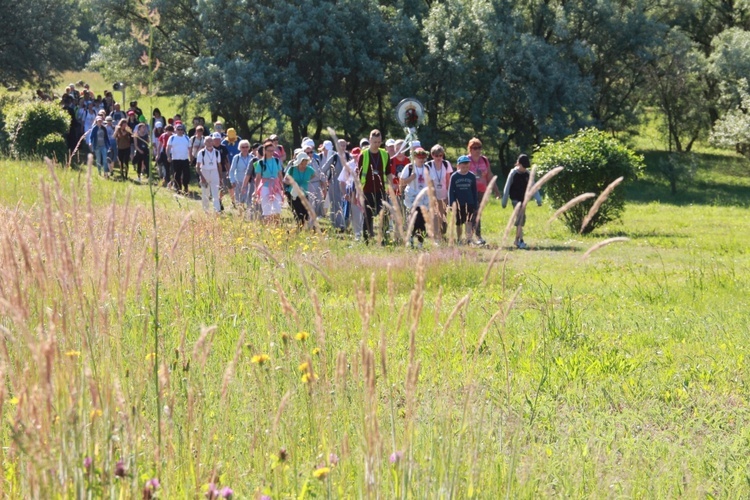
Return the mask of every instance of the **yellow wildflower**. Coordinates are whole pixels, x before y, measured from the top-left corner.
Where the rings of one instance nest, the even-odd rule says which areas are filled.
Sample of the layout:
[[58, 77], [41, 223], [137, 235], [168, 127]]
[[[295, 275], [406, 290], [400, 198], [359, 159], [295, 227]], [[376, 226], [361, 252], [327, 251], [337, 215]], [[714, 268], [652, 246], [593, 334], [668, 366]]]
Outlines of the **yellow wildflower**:
[[312, 382], [317, 379], [317, 376], [309, 372], [307, 372], [303, 374], [301, 378], [302, 382], [308, 384]]
[[318, 479], [321, 480], [325, 479], [330, 472], [330, 468], [328, 467], [322, 467], [317, 469], [313, 472], [313, 476]]
[[72, 350], [70, 350], [66, 352], [65, 355], [69, 357], [76, 357], [81, 355], [80, 351]]
[[300, 341], [305, 341], [309, 337], [309, 333], [304, 331], [300, 331], [302, 332], [297, 333], [295, 338]]
[[300, 364], [298, 368], [300, 372], [307, 372], [309, 368], [309, 364], [306, 362], [304, 362]]
[[257, 364], [261, 365], [270, 360], [270, 356], [266, 354], [256, 354], [258, 355], [254, 355], [251, 359], [251, 363]]
[[312, 349], [312, 354], [315, 355], [319, 355], [320, 351], [320, 348], [316, 347], [317, 348]]
[[102, 416], [102, 410], [98, 409], [95, 409], [90, 412], [90, 420], [93, 421], [98, 417]]
[[150, 361], [151, 359], [155, 358], [156, 354], [153, 352], [151, 353], [149, 353], [145, 358], [146, 361]]

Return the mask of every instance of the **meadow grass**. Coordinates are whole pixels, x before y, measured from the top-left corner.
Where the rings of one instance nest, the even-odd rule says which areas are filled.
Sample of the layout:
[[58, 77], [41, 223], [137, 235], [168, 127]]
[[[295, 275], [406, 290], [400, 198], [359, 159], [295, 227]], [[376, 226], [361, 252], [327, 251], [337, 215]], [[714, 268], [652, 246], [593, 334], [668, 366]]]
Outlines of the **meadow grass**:
[[[200, 497], [213, 485], [232, 487], [236, 497], [530, 498], [545, 495], [604, 497], [746, 496], [750, 493], [747, 347], [750, 268], [747, 231], [749, 175], [728, 157], [715, 163], [736, 165], [732, 185], [713, 165], [679, 201], [642, 193], [669, 194], [664, 181], [646, 176], [630, 187], [623, 219], [584, 236], [570, 234], [559, 221], [545, 225], [553, 211], [548, 205], [528, 208], [527, 237], [531, 251], [513, 251], [497, 246], [510, 213], [493, 200], [485, 209], [483, 226], [490, 248], [433, 246], [420, 253], [400, 247], [369, 247], [326, 231], [297, 233], [290, 224], [269, 228], [231, 214], [219, 218], [201, 213], [199, 203], [156, 191], [155, 202], [160, 269], [155, 270], [153, 225], [148, 188], [34, 163], [0, 162], [0, 235], [0, 296], [2, 441], [0, 487], [6, 497], [142, 497], [146, 480], [159, 478], [159, 498]], [[580, 258], [590, 246], [615, 235], [631, 239], [599, 249], [585, 261]], [[158, 350], [154, 348], [154, 319], [158, 319]], [[153, 298], [159, 280], [158, 318]]]

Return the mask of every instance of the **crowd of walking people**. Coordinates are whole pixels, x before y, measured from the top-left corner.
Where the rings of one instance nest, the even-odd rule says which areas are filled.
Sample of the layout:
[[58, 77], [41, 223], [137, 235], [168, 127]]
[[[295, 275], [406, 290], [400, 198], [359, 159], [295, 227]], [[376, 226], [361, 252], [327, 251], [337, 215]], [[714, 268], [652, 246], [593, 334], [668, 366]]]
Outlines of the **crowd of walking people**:
[[[505, 207], [509, 197], [514, 206], [522, 200], [529, 178], [529, 159], [525, 154], [520, 156], [502, 194], [493, 182], [489, 160], [482, 153], [482, 142], [477, 138], [470, 139], [465, 153], [457, 158], [454, 166], [446, 157], [446, 150], [438, 143], [427, 149], [417, 140], [385, 140], [379, 130], [374, 130], [357, 144], [327, 140], [317, 145], [313, 139], [305, 137], [289, 156], [276, 134], [254, 143], [240, 137], [234, 128], [226, 128], [219, 120], [208, 127], [202, 117], [195, 117], [189, 130], [179, 114], [166, 118], [155, 108], [150, 120], [145, 117], [136, 100], [124, 111], [108, 91], [104, 97], [94, 95], [86, 85], [80, 93], [71, 83], [62, 98], [62, 106], [71, 115], [68, 146], [72, 153], [90, 152], [100, 175], [127, 180], [131, 164], [139, 182], [156, 178], [179, 194], [188, 195], [192, 178], [197, 176], [203, 210], [221, 213], [227, 207], [243, 210], [248, 217], [278, 224], [284, 205], [289, 207], [299, 228], [315, 228], [319, 219], [328, 217], [332, 227], [341, 232], [352, 230], [356, 238], [369, 242], [375, 239], [375, 220], [383, 213], [380, 238], [405, 231], [410, 244], [421, 247], [428, 234], [437, 239], [446, 238], [449, 219], [456, 225], [457, 241], [483, 245], [481, 220], [475, 220], [481, 202], [490, 187]], [[521, 212], [516, 218], [516, 247], [525, 248], [522, 229], [525, 218]], [[401, 231], [396, 231], [394, 224], [401, 224]]]

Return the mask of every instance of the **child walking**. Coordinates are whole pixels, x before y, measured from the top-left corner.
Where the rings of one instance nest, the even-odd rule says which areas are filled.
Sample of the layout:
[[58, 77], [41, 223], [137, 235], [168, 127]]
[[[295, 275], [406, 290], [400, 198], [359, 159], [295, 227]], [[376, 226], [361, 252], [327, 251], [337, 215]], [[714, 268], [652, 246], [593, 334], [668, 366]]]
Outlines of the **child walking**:
[[458, 157], [457, 166], [458, 170], [451, 175], [448, 192], [449, 201], [449, 205], [456, 210], [455, 216], [455, 220], [457, 232], [457, 239], [460, 244], [462, 233], [462, 226], [466, 224], [466, 240], [469, 244], [473, 240], [474, 224], [474, 220], [479, 201], [476, 176], [470, 170], [470, 159], [468, 155]]
[[[525, 197], [530, 175], [528, 170], [530, 167], [530, 162], [529, 157], [525, 154], [520, 154], [514, 167], [510, 172], [505, 185], [502, 200], [502, 207], [505, 208], [509, 197], [513, 205], [514, 209], [518, 203], [523, 203]], [[527, 249], [528, 245], [523, 241], [523, 228], [526, 220], [524, 207], [517, 214], [515, 219], [516, 233], [514, 244], [518, 249]], [[540, 193], [537, 191], [534, 196], [538, 206], [541, 206], [542, 200]]]

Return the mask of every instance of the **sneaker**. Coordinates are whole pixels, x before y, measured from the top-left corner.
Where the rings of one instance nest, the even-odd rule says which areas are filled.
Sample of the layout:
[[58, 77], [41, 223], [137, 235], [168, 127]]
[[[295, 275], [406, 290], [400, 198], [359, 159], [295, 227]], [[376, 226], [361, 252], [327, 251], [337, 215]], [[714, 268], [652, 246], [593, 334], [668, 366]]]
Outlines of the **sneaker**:
[[528, 245], [522, 240], [517, 243], [517, 248], [520, 249], [528, 249]]
[[476, 244], [480, 246], [486, 245], [486, 241], [480, 237], [478, 237], [475, 241]]

